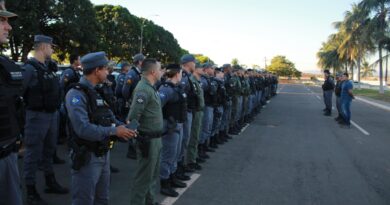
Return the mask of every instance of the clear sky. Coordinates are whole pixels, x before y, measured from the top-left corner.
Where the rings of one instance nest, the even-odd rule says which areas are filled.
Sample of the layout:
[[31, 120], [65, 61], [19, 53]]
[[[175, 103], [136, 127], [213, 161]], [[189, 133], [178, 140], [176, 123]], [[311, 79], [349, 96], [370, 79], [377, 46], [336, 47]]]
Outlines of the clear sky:
[[268, 65], [272, 57], [276, 55], [284, 55], [296, 64], [297, 68], [304, 72], [314, 72], [318, 69], [316, 54], [322, 43], [330, 34], [336, 32], [331, 23], [343, 20], [344, 13], [351, 8], [351, 4], [359, 2], [358, 0], [229, 0], [204, 0], [190, 1], [168, 0], [144, 0], [140, 1], [128, 0], [91, 0], [95, 4], [112, 4], [127, 7], [132, 14], [149, 19], [168, 30], [175, 36], [182, 48], [186, 49], [193, 53], [200, 53], [208, 56], [218, 64], [230, 63], [233, 58], [237, 58], [241, 64], [245, 64], [250, 67], [254, 64], [264, 67], [266, 57]]

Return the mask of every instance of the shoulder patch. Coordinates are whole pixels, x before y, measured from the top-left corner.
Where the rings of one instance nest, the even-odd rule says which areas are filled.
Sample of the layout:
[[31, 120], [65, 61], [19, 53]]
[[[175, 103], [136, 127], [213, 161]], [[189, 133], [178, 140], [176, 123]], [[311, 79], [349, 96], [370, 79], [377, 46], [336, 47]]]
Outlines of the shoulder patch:
[[77, 105], [80, 104], [81, 98], [81, 96], [77, 96], [79, 95], [75, 96], [74, 96], [71, 101], [72, 106], [73, 105]]
[[131, 85], [133, 81], [130, 79], [128, 79], [126, 83], [130, 85], [130, 83]]
[[139, 104], [143, 104], [145, 102], [146, 98], [146, 97], [145, 93], [137, 93], [135, 97], [135, 101]]

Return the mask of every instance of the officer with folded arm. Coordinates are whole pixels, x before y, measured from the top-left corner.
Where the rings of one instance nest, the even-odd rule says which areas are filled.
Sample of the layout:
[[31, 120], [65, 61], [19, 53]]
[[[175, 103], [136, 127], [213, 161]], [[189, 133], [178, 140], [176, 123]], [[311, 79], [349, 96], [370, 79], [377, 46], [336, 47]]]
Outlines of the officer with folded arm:
[[65, 99], [65, 103], [69, 120], [71, 153], [72, 165], [72, 205], [79, 205], [108, 204], [109, 196], [110, 172], [110, 148], [111, 140], [110, 136], [116, 136], [125, 141], [135, 136], [136, 133], [122, 125], [115, 117], [108, 104], [96, 89], [96, 85], [105, 81], [108, 74], [107, 64], [108, 62], [105, 52], [97, 52], [85, 55], [81, 59], [84, 75], [78, 84], [73, 85], [67, 94]]

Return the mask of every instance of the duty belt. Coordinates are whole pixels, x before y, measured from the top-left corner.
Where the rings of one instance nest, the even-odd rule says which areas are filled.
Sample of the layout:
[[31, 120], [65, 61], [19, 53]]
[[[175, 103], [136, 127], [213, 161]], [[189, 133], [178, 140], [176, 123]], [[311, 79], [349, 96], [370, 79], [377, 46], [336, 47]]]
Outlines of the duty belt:
[[139, 135], [144, 138], [148, 138], [151, 139], [156, 138], [160, 138], [162, 135], [163, 134], [159, 132], [151, 133], [150, 133], [139, 131]]

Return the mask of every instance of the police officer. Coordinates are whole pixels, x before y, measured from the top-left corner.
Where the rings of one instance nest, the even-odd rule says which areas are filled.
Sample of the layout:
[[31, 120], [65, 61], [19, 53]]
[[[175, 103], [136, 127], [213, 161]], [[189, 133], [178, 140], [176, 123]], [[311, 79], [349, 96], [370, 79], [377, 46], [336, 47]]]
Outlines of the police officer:
[[224, 110], [222, 118], [221, 126], [220, 137], [223, 141], [227, 142], [228, 139], [232, 139], [232, 137], [228, 135], [229, 130], [231, 126], [232, 105], [232, 98], [234, 90], [234, 84], [231, 80], [232, 76], [231, 71], [232, 73], [232, 68], [230, 64], [224, 64], [222, 68], [222, 69], [224, 73], [224, 80], [226, 92], [226, 103], [225, 103], [223, 108]]
[[334, 87], [334, 81], [330, 74], [329, 70], [324, 70], [324, 82], [322, 86], [323, 91], [324, 105], [325, 103], [324, 115], [327, 116], [331, 116], [332, 106], [332, 99]]
[[338, 112], [338, 116], [334, 119], [338, 122], [343, 120], [342, 116], [341, 101], [341, 92], [343, 80], [342, 77], [342, 73], [337, 73], [336, 78], [336, 84], [335, 89], [336, 103], [336, 107]]
[[[21, 105], [22, 83], [22, 69], [7, 57], [0, 55], [0, 117], [3, 121], [0, 127], [0, 199], [2, 204], [23, 205], [21, 190], [21, 186], [18, 167], [17, 164], [17, 142], [20, 137], [22, 128], [20, 123], [22, 120], [18, 113]], [[17, 17], [17, 15], [6, 10], [4, 1], [0, 1], [0, 43], [4, 44], [8, 43], [8, 34], [12, 28], [8, 23], [8, 19], [12, 19]]]
[[225, 111], [223, 106], [226, 106], [226, 102], [228, 101], [227, 96], [224, 79], [224, 74], [222, 70], [222, 68], [215, 68], [215, 77], [212, 79], [216, 82], [217, 86], [217, 95], [214, 107], [214, 115], [212, 131], [212, 136], [210, 139], [210, 146], [213, 148], [218, 148], [217, 144], [223, 144], [224, 142], [224, 137], [220, 135], [220, 133], [223, 129], [222, 118]]
[[194, 112], [199, 108], [199, 100], [197, 95], [199, 92], [198, 88], [192, 78], [192, 74], [195, 70], [195, 61], [196, 61], [194, 56], [190, 54], [186, 54], [181, 57], [180, 62], [182, 69], [182, 73], [181, 86], [186, 94], [188, 99], [187, 108], [187, 116], [185, 121], [183, 124], [183, 137], [182, 144], [178, 161], [178, 169], [175, 174], [178, 179], [183, 180], [190, 180], [190, 177], [185, 174], [185, 172], [192, 172], [195, 170], [187, 166], [188, 152], [194, 153], [193, 149], [197, 149], [197, 141], [195, 146], [189, 144], [191, 136], [192, 128], [192, 124]]
[[215, 152], [215, 150], [210, 147], [208, 147], [207, 143], [210, 138], [212, 134], [213, 119], [214, 111], [214, 106], [216, 101], [217, 95], [217, 84], [212, 78], [214, 75], [214, 69], [210, 63], [205, 63], [202, 65], [204, 74], [201, 77], [201, 86], [204, 92], [205, 107], [204, 110], [202, 124], [202, 130], [201, 135], [199, 141], [199, 148], [198, 146], [199, 151], [198, 153], [200, 158], [210, 158], [205, 152]]
[[135, 132], [124, 127], [120, 122], [115, 120], [115, 117], [104, 99], [95, 88], [96, 85], [105, 81], [108, 73], [107, 66], [108, 61], [104, 52], [98, 52], [85, 55], [81, 59], [84, 74], [79, 83], [73, 86], [67, 94], [65, 99], [69, 120], [69, 125], [71, 132], [71, 147], [72, 169], [72, 204], [77, 205], [108, 204], [109, 194], [110, 172], [109, 168], [110, 164], [110, 154], [109, 150], [110, 142], [110, 136], [116, 136], [126, 141], [135, 135]]
[[[126, 75], [124, 85], [123, 83], [122, 91], [122, 95], [126, 103], [125, 108], [126, 106], [125, 110], [128, 110], [131, 103], [132, 94], [138, 82], [140, 81], [141, 77], [141, 69], [142, 63], [145, 58], [145, 56], [141, 53], [137, 54], [133, 57], [133, 62], [134, 66], [130, 69]], [[130, 139], [127, 155], [128, 158], [132, 159], [136, 159], [136, 151], [134, 145], [134, 141]]]
[[[204, 94], [200, 84], [201, 82], [201, 75], [204, 74], [202, 65], [198, 62], [196, 62], [194, 67], [196, 68], [190, 78], [191, 81], [195, 87], [196, 98], [193, 99], [198, 103], [194, 107], [193, 115], [190, 134], [190, 138], [188, 146], [187, 157], [187, 165], [188, 169], [193, 170], [202, 170], [202, 166], [198, 164], [200, 163], [199, 158], [197, 160], [198, 153], [199, 137], [200, 139], [203, 117], [203, 112], [205, 105]], [[188, 99], [189, 104], [193, 100]]]
[[134, 93], [128, 117], [129, 122], [134, 120], [138, 121], [140, 124], [138, 128], [139, 135], [137, 137], [137, 165], [134, 182], [131, 194], [130, 204], [136, 205], [147, 204], [154, 204], [156, 195], [155, 190], [158, 181], [159, 175], [161, 147], [162, 147], [161, 137], [163, 130], [163, 117], [160, 97], [154, 85], [161, 79], [161, 65], [156, 59], [145, 59], [142, 64], [142, 77], [134, 90]]
[[52, 165], [52, 158], [56, 148], [58, 133], [58, 109], [60, 105], [60, 91], [59, 80], [54, 70], [48, 67], [45, 63], [51, 56], [53, 52], [53, 38], [42, 35], [36, 35], [34, 38], [34, 57], [28, 60], [24, 67], [24, 85], [25, 89], [24, 97], [26, 104], [26, 113], [25, 136], [24, 140], [26, 149], [24, 157], [24, 177], [27, 189], [27, 203], [32, 204], [45, 204], [38, 193], [35, 188], [35, 174], [37, 170], [39, 161], [41, 160], [45, 176], [47, 189], [44, 192], [51, 193], [64, 194], [68, 193], [68, 189], [63, 187], [56, 182]]
[[177, 197], [178, 193], [171, 187], [183, 188], [187, 185], [179, 181], [174, 174], [176, 172], [178, 159], [180, 154], [182, 143], [183, 123], [186, 119], [187, 115], [187, 97], [184, 91], [180, 85], [180, 83], [182, 76], [181, 68], [179, 64], [171, 64], [167, 66], [165, 75], [167, 80], [159, 87], [159, 92], [163, 108], [164, 128], [162, 139], [162, 143], [163, 145], [162, 150], [160, 171], [161, 187], [161, 194], [172, 197]]
[[[69, 58], [70, 64], [69, 68], [66, 68], [61, 75], [60, 79], [61, 95], [61, 103], [60, 114], [59, 135], [59, 140], [62, 141], [66, 140], [68, 138], [66, 130], [67, 119], [67, 115], [63, 104], [66, 93], [68, 91], [71, 84], [78, 83], [81, 77], [80, 72], [82, 69], [80, 61], [80, 56], [77, 54], [71, 54]], [[65, 163], [65, 161], [59, 158], [55, 152], [53, 159], [53, 163], [56, 164], [61, 164]]]
[[231, 123], [231, 127], [229, 130], [229, 134], [236, 135], [240, 133], [240, 128], [238, 122], [239, 119], [241, 106], [240, 105], [241, 86], [241, 82], [239, 76], [239, 71], [238, 67], [235, 67], [229, 84], [233, 88], [232, 97], [232, 108]]
[[80, 73], [79, 73], [82, 69], [80, 61], [80, 56], [77, 54], [71, 54], [69, 58], [70, 63], [70, 67], [64, 70], [62, 74], [61, 73], [60, 84], [61, 88], [63, 92], [63, 97], [65, 96], [67, 91], [68, 91], [70, 85], [74, 83], [78, 83], [81, 77]]
[[123, 85], [125, 84], [125, 80], [127, 72], [128, 72], [131, 67], [131, 66], [129, 63], [125, 62], [121, 64], [121, 71], [117, 78], [116, 83], [115, 91], [115, 95], [117, 99], [117, 105], [118, 113], [117, 117], [121, 120], [124, 121], [127, 116], [128, 112], [128, 109], [125, 109], [126, 103], [125, 99], [123, 98], [122, 91]]

